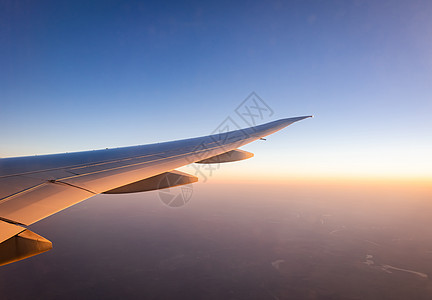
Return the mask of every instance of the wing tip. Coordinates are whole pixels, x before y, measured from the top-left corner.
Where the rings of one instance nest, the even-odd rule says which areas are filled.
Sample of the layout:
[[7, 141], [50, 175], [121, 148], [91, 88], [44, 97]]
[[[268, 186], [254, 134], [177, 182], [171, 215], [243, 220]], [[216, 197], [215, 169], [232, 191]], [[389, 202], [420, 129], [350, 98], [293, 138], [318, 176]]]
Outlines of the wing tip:
[[290, 124], [296, 122], [309, 118], [313, 118], [315, 116], [311, 115], [306, 115], [308, 116], [303, 116], [288, 118], [282, 119], [279, 121], [289, 122]]
[[315, 116], [313, 115], [306, 115], [308, 116], [303, 116], [297, 117], [303, 119], [309, 118], [313, 118]]

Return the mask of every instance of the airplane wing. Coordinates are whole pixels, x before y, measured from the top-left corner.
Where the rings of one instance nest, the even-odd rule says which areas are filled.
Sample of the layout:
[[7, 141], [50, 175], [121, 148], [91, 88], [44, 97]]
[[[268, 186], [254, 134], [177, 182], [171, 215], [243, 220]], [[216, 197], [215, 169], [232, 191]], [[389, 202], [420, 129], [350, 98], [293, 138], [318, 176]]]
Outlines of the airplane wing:
[[194, 182], [198, 180], [195, 176], [176, 171], [176, 168], [193, 163], [216, 163], [242, 160], [254, 155], [237, 148], [275, 132], [295, 122], [311, 116], [284, 119], [244, 129], [195, 138], [147, 145], [70, 153], [0, 159], [0, 265], [11, 263], [52, 249], [52, 242], [25, 228], [40, 220], [97, 194], [106, 193], [114, 194], [140, 192], [165, 188]]

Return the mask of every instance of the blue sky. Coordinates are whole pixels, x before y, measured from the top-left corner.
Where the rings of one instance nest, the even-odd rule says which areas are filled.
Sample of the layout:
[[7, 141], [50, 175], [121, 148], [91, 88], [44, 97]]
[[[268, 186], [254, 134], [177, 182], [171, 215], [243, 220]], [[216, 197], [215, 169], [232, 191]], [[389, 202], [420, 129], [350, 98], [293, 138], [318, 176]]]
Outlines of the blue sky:
[[315, 118], [303, 121], [273, 136], [265, 143], [256, 143], [244, 148], [257, 154], [250, 161], [224, 167], [219, 174], [274, 174], [278, 176], [358, 176], [432, 178], [432, 119], [432, 3], [428, 1], [323, 1], [201, 2], [197, 1], [148, 3], [141, 1], [2, 1], [0, 5], [0, 157], [83, 150], [149, 143], [210, 134], [253, 90], [273, 109], [274, 114], [263, 122], [285, 117], [314, 114]]

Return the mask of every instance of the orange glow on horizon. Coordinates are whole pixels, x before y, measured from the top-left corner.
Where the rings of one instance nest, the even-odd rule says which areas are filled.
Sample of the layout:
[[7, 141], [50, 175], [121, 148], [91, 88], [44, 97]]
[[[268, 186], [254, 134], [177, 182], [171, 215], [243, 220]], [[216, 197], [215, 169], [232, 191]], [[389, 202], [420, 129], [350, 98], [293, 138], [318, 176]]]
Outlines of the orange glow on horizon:
[[341, 176], [331, 175], [327, 176], [323, 175], [297, 176], [285, 176], [277, 174], [276, 175], [248, 174], [239, 174], [241, 173], [231, 174], [225, 173], [223, 174], [217, 174], [214, 176], [207, 178], [207, 181], [213, 182], [230, 184], [241, 183], [283, 184], [291, 182], [292, 183], [307, 183], [339, 185], [341, 184], [345, 185], [356, 184], [383, 185], [381, 184], [390, 185], [395, 185], [425, 186], [432, 187], [432, 177], [414, 177], [392, 176], [347, 176], [339, 175]]

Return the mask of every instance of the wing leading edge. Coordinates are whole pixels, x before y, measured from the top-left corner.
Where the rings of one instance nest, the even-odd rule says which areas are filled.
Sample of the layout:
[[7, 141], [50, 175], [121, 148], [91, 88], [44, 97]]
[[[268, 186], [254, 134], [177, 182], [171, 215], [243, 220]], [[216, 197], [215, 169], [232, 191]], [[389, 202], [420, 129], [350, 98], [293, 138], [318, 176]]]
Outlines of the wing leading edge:
[[[251, 157], [251, 153], [241, 153], [237, 148], [271, 134], [293, 123], [312, 116], [305, 116], [279, 120], [253, 127], [196, 138], [147, 145], [71, 153], [25, 157], [7, 158], [0, 159], [0, 265], [19, 260], [49, 250], [51, 243], [43, 238], [29, 231], [25, 227], [68, 207], [100, 193], [114, 193], [112, 192], [149, 190], [167, 187], [166, 184], [156, 185], [155, 178], [165, 178], [177, 176], [183, 184], [197, 181], [188, 174], [180, 175], [173, 169], [196, 162], [201, 163], [208, 163], [239, 160]], [[26, 238], [24, 249], [19, 249], [20, 242], [11, 243], [12, 239], [22, 241]], [[10, 250], [10, 244], [16, 245], [17, 249]], [[29, 252], [29, 248], [36, 253]]]

